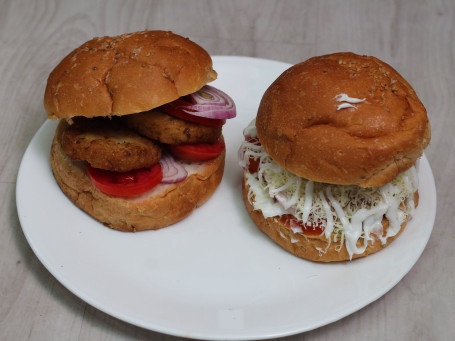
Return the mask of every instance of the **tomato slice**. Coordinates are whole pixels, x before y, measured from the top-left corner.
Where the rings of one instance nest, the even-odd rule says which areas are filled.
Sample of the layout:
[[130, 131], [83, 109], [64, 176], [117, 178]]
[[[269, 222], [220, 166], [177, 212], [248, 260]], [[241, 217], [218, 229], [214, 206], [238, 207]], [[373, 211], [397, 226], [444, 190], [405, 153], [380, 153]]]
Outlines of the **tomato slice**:
[[181, 98], [161, 106], [159, 109], [166, 113], [185, 120], [199, 124], [210, 126], [215, 126], [217, 127], [222, 126], [226, 123], [226, 119], [214, 119], [197, 116], [186, 112], [182, 110], [182, 106], [183, 107], [191, 105], [191, 103]]
[[163, 176], [160, 163], [158, 163], [149, 168], [143, 168], [125, 172], [117, 172], [99, 169], [91, 166], [87, 162], [87, 169], [90, 179], [94, 186], [104, 193], [117, 196], [130, 196], [143, 193], [151, 189], [160, 183]]
[[293, 215], [289, 214], [286, 214], [279, 217], [278, 220], [285, 225], [290, 228], [291, 228], [291, 220], [293, 225], [296, 225], [301, 227], [304, 235], [314, 235], [312, 236], [320, 235], [324, 232], [324, 228], [320, 223], [318, 226], [314, 226], [307, 224], [305, 225], [301, 222], [296, 219]]
[[215, 158], [217, 156], [225, 150], [225, 145], [224, 141], [220, 137], [214, 144], [202, 143], [191, 144], [169, 145], [168, 147], [169, 151], [174, 155], [182, 159], [194, 161], [203, 161]]

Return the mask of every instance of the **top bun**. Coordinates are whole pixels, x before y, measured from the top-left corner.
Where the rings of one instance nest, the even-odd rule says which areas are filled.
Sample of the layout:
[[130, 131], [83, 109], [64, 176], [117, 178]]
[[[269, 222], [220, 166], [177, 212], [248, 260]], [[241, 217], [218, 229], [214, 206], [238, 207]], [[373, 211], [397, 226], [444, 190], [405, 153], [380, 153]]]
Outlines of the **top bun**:
[[45, 93], [44, 104], [49, 118], [69, 118], [75, 116], [93, 117], [98, 116], [118, 116], [145, 111], [152, 109], [198, 90], [207, 83], [216, 79], [217, 75], [212, 68], [212, 61], [208, 53], [197, 44], [172, 32], [158, 31], [144, 31], [112, 37], [95, 38], [78, 47], [61, 61], [49, 76]]
[[[312, 58], [288, 69], [267, 89], [260, 104], [256, 121], [258, 137], [266, 152], [282, 167], [299, 176], [313, 181], [346, 185], [354, 184], [364, 187], [372, 187], [384, 185], [392, 180], [401, 172], [412, 166], [430, 141], [430, 127], [425, 108], [408, 82], [392, 67], [374, 57], [357, 55], [352, 53], [337, 53]], [[364, 101], [356, 103], [350, 99], [346, 100], [346, 96]]]

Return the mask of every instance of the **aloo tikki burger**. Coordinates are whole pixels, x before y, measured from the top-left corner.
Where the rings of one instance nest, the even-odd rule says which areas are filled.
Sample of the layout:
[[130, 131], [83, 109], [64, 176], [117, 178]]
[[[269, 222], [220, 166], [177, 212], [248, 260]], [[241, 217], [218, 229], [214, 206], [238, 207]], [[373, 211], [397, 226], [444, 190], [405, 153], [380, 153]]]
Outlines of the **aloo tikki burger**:
[[62, 190], [74, 204], [108, 227], [123, 231], [155, 230], [178, 222], [210, 198], [220, 183], [224, 172], [225, 150], [222, 128], [226, 120], [236, 116], [235, 104], [227, 94], [206, 84], [216, 79], [217, 74], [212, 68], [212, 60], [206, 51], [194, 42], [170, 32], [158, 31], [144, 31], [119, 36], [95, 38], [78, 47], [62, 60], [49, 75], [44, 98], [44, 105], [50, 119], [59, 119], [51, 149], [50, 162], [55, 179]]
[[239, 150], [240, 165], [244, 168], [243, 196], [246, 207], [256, 225], [284, 249], [301, 258], [321, 262], [343, 261], [366, 256], [385, 248], [402, 232], [418, 203], [418, 177], [415, 164], [430, 140], [430, 127], [425, 108], [408, 82], [390, 66], [374, 57], [357, 55], [352, 53], [337, 53], [312, 58], [288, 69], [275, 80], [263, 95], [256, 118], [244, 131], [245, 139]]

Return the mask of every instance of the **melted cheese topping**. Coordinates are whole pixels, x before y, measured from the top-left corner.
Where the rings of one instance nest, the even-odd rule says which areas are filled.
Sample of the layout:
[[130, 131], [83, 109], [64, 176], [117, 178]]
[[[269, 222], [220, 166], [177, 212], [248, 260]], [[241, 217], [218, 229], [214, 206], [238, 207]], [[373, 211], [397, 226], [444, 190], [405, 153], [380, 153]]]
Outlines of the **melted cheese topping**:
[[[239, 150], [239, 165], [247, 170], [250, 158], [259, 161], [259, 168], [255, 174], [246, 173], [246, 183], [249, 187], [248, 197], [255, 210], [261, 210], [265, 218], [291, 214], [305, 226], [322, 226], [328, 243], [341, 241], [340, 249], [344, 243], [351, 259], [353, 254], [360, 254], [364, 252], [369, 241], [380, 240], [384, 245], [388, 238], [396, 235], [401, 230], [401, 225], [414, 211], [414, 194], [418, 186], [418, 178], [415, 166], [402, 173], [390, 183], [380, 187], [364, 188], [354, 185], [345, 186], [314, 182], [297, 176], [276, 164], [265, 152], [261, 145], [245, 140]], [[244, 131], [245, 137], [257, 138], [254, 119]], [[383, 230], [382, 221], [384, 216], [389, 220], [389, 227], [385, 234]], [[301, 227], [290, 227], [294, 233], [303, 233]]]

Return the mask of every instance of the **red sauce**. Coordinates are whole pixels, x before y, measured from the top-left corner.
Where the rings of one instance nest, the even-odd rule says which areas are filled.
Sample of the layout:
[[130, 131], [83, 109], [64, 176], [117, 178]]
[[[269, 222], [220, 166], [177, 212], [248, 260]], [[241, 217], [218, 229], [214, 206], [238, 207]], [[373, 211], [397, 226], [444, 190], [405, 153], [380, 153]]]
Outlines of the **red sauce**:
[[291, 228], [291, 222], [292, 220], [292, 225], [301, 227], [303, 232], [302, 233], [306, 235], [320, 235], [324, 232], [324, 228], [322, 225], [314, 226], [310, 225], [312, 224], [304, 224], [296, 219], [293, 215], [289, 214], [286, 214], [279, 217], [278, 220], [279, 221], [283, 224], [289, 228]]
[[[249, 157], [248, 164], [248, 172], [252, 174], [256, 173], [258, 171], [259, 165], [259, 158], [257, 158]], [[254, 137], [245, 137], [246, 141], [255, 145], [260, 145], [260, 143], [258, 139]]]
[[259, 159], [255, 159], [251, 157], [250, 156], [248, 163], [248, 172], [251, 174], [253, 174], [257, 172], [259, 167]]
[[[291, 220], [293, 226], [298, 226], [302, 228], [303, 234], [308, 235], [320, 235], [324, 232], [324, 228], [321, 224], [315, 227], [310, 224], [305, 225], [301, 222], [296, 219], [293, 215], [289, 214], [285, 214], [277, 218], [280, 222], [290, 229], [291, 229]], [[255, 159], [253, 157], [249, 157], [248, 164], [248, 172], [252, 174], [256, 173], [258, 171], [260, 159], [259, 158]], [[252, 143], [259, 146], [260, 144], [259, 140], [255, 137], [246, 136], [245, 139], [247, 142]]]

